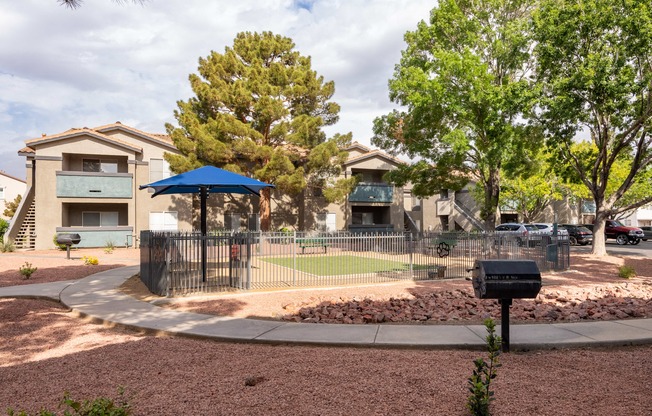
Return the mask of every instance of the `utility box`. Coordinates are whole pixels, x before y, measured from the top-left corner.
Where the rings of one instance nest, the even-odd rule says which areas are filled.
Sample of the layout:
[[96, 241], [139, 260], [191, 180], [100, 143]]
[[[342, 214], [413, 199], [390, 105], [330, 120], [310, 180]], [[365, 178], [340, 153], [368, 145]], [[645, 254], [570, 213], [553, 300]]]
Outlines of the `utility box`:
[[487, 299], [536, 298], [541, 288], [541, 275], [535, 261], [529, 260], [476, 260], [472, 275], [472, 283], [476, 298]]

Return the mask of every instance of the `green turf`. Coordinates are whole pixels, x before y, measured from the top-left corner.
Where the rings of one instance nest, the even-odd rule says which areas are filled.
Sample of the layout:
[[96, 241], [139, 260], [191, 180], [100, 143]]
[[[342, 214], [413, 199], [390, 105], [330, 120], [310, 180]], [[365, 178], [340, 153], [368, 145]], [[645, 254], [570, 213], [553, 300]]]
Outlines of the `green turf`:
[[[404, 271], [409, 270], [409, 264], [403, 262], [346, 255], [340, 255], [336, 256], [322, 256], [308, 257], [302, 256], [296, 257], [296, 267], [298, 271], [321, 276], [345, 275], [383, 272], [399, 270]], [[293, 258], [283, 257], [278, 257], [274, 258], [262, 258], [261, 260], [284, 267], [293, 268], [294, 265]], [[427, 266], [413, 265], [413, 269], [423, 269]]]

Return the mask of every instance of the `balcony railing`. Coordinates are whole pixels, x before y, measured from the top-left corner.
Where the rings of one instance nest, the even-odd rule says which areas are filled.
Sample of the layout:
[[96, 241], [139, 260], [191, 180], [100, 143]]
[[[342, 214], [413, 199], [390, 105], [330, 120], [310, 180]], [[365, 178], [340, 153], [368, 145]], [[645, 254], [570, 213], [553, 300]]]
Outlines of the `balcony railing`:
[[81, 239], [80, 243], [74, 246], [80, 248], [88, 248], [113, 246], [118, 247], [131, 247], [134, 245], [133, 238], [133, 226], [115, 226], [111, 227], [57, 227], [56, 233], [75, 233], [80, 235]]
[[129, 173], [102, 173], [88, 172], [62, 171], [56, 173], [56, 191], [57, 197], [96, 198], [132, 198], [133, 192], [133, 175]]
[[393, 202], [393, 192], [394, 188], [392, 185], [378, 184], [359, 184], [348, 197], [349, 202], [360, 202], [373, 203], [377, 202], [382, 203], [389, 203]]

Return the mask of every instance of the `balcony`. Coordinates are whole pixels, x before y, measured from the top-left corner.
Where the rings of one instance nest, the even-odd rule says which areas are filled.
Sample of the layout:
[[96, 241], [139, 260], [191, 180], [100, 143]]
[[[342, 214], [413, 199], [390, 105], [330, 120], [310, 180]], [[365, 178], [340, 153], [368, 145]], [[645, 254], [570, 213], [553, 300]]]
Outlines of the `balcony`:
[[394, 188], [392, 185], [378, 184], [360, 184], [350, 193], [348, 200], [350, 202], [381, 203], [393, 203], [393, 192]]
[[116, 247], [131, 247], [134, 245], [133, 236], [133, 226], [116, 226], [114, 227], [57, 227], [56, 233], [75, 233], [80, 235], [81, 239], [80, 243], [74, 246], [80, 248], [89, 248], [106, 247], [110, 244]]
[[440, 216], [444, 216], [451, 215], [452, 213], [453, 200], [447, 198], [445, 199], [441, 199], [437, 201], [436, 202], [436, 207], [437, 215]]
[[132, 198], [133, 194], [133, 176], [129, 173], [103, 173], [71, 171], [61, 171], [56, 173], [56, 193], [57, 197], [83, 198]]

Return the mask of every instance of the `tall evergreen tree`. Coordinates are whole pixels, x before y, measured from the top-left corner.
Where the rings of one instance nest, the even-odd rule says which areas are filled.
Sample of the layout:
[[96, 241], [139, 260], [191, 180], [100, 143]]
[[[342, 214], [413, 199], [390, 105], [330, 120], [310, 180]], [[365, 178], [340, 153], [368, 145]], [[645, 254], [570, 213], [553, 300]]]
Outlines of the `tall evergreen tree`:
[[[342, 149], [350, 143], [351, 135], [336, 135], [329, 140], [321, 129], [338, 121], [339, 105], [330, 100], [335, 90], [333, 81], [327, 82], [311, 68], [311, 59], [294, 50], [295, 45], [291, 39], [267, 32], [259, 33], [244, 32], [237, 34], [232, 47], [226, 47], [224, 53], [212, 52], [208, 57], [199, 59], [198, 74], [191, 74], [189, 78], [195, 96], [186, 101], [179, 101], [175, 114], [179, 127], [167, 124], [167, 131], [182, 155], [165, 155], [171, 168], [176, 174], [205, 165], [213, 165], [275, 185], [283, 193], [294, 195], [302, 193], [309, 184], [326, 188], [324, 195], [342, 195], [348, 192], [332, 192], [337, 189], [351, 189], [352, 180], [335, 180], [347, 155]], [[270, 227], [270, 189], [261, 191], [260, 208], [261, 229], [267, 231]]]

